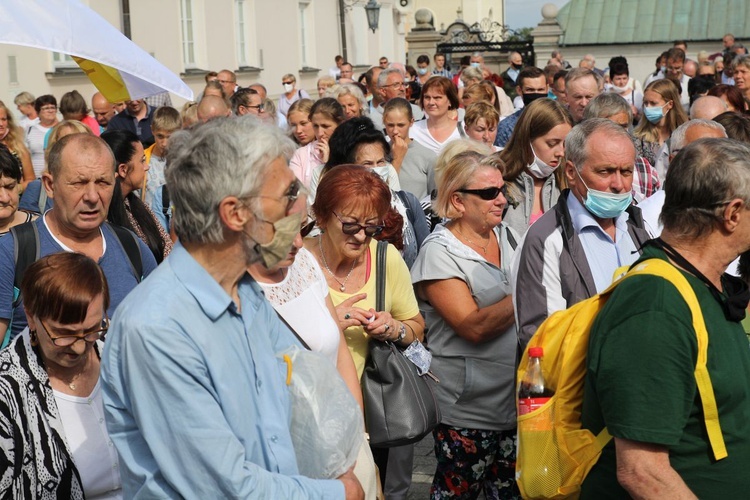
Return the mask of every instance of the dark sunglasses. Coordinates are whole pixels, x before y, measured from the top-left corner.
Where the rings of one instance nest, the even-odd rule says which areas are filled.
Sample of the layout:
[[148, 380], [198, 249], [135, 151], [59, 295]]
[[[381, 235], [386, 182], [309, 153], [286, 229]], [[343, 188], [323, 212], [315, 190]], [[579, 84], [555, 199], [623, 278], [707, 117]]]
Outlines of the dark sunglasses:
[[463, 193], [472, 194], [478, 196], [482, 199], [487, 201], [491, 201], [496, 199], [501, 192], [505, 197], [506, 193], [506, 188], [504, 185], [502, 188], [492, 187], [481, 189], [460, 189], [456, 191]]
[[312, 220], [308, 222], [301, 225], [300, 230], [300, 235], [304, 238], [308, 236], [315, 226], [316, 220]]
[[361, 225], [357, 223], [344, 222], [339, 215], [334, 212], [334, 214], [342, 224], [342, 232], [347, 235], [355, 235], [364, 230], [366, 236], [371, 237], [376, 236], [381, 233], [384, 229], [384, 225]]

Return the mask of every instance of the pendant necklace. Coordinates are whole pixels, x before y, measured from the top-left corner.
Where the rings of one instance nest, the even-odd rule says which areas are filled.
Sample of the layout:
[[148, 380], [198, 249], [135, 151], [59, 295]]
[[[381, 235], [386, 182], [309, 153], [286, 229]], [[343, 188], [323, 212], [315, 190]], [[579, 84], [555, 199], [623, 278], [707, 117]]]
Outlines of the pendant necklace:
[[327, 262], [324, 252], [322, 242], [322, 237], [319, 237], [319, 241], [320, 251], [324, 266], [326, 270], [333, 279], [340, 285], [339, 289], [342, 293], [346, 291], [345, 285], [353, 271], [356, 264], [357, 259], [355, 259], [350, 270], [344, 279], [343, 282], [337, 278], [337, 277], [331, 270]]
[[487, 244], [483, 246], [477, 243], [476, 243], [466, 236], [455, 226], [453, 226], [453, 227], [459, 235], [463, 237], [466, 241], [482, 249], [483, 252], [486, 256], [487, 249], [490, 244], [492, 240], [492, 236], [488, 239]]

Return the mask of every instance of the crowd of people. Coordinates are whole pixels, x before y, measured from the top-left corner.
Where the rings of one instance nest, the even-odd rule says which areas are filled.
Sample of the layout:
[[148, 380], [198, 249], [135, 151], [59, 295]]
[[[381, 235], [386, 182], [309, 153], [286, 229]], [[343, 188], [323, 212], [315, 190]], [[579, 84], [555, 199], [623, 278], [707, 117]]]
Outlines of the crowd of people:
[[[520, 53], [510, 53], [506, 70], [496, 75], [477, 52], [454, 69], [444, 54], [419, 55], [416, 68], [382, 58], [359, 77], [342, 57], [317, 84], [317, 99], [298, 87], [294, 73], [282, 76], [276, 103], [261, 83], [240, 86], [233, 71], [209, 72], [198, 99], [176, 110], [166, 94], [114, 104], [96, 92], [89, 106], [77, 90], [61, 96], [20, 94], [15, 98], [21, 121], [0, 101], [0, 385], [0, 490], [15, 498], [408, 498], [414, 456], [413, 444], [384, 448], [361, 445], [354, 467], [337, 477], [311, 478], [300, 475], [289, 425], [292, 410], [281, 353], [294, 345], [319, 353], [336, 369], [355, 403], [363, 409], [362, 379], [371, 343], [391, 342], [400, 350], [422, 345], [429, 351], [441, 421], [432, 432], [437, 463], [430, 498], [521, 498], [516, 482], [516, 373], [521, 352], [545, 319], [607, 289], [621, 269], [650, 257], [670, 261], [684, 273], [697, 294], [710, 340], [708, 365], [729, 457], [711, 460], [693, 373], [698, 352], [689, 311], [674, 289], [650, 276], [619, 287], [592, 329], [581, 421], [595, 433], [606, 427], [614, 438], [583, 484], [582, 498], [729, 497], [746, 487], [750, 442], [741, 424], [750, 412], [750, 352], [742, 323], [750, 296], [750, 54], [728, 34], [722, 51], [690, 58], [682, 40], [657, 58], [656, 69], [642, 84], [631, 76], [626, 58], [614, 56], [604, 71], [587, 55], [575, 69], [555, 50], [544, 68], [524, 64]], [[385, 268], [375, 265], [378, 241], [388, 242]], [[376, 300], [380, 272], [385, 274], [382, 311]]]

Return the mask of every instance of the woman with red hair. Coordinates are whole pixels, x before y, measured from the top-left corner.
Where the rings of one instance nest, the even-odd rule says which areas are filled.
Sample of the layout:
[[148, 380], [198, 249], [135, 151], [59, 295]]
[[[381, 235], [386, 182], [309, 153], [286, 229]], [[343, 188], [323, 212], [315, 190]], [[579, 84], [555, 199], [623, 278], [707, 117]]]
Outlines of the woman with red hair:
[[[398, 251], [393, 245], [388, 244], [385, 274], [385, 306], [383, 311], [376, 311], [376, 237], [390, 236], [400, 240], [403, 221], [400, 215], [391, 210], [391, 189], [372, 169], [353, 165], [339, 165], [327, 172], [321, 179], [312, 207], [321, 235], [306, 240], [305, 247], [313, 254], [324, 271], [338, 320], [353, 358], [358, 378], [362, 376], [368, 351], [368, 340], [391, 341], [403, 347], [423, 338], [424, 321], [419, 311], [408, 268]], [[376, 464], [384, 458], [387, 462], [387, 454], [376, 455]], [[386, 475], [382, 466], [381, 474]]]

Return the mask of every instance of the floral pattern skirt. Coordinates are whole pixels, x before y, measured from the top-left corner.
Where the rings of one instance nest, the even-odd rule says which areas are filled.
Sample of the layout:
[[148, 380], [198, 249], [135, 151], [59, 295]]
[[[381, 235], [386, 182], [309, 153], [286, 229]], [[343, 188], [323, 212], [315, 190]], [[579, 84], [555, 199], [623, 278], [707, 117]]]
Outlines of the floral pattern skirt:
[[487, 500], [514, 499], [521, 498], [515, 479], [516, 441], [516, 430], [496, 431], [457, 428], [441, 424], [433, 430], [437, 466], [430, 492], [430, 499], [435, 500], [448, 498], [455, 499], [476, 499], [482, 490]]

